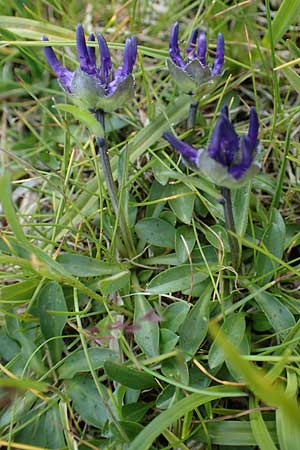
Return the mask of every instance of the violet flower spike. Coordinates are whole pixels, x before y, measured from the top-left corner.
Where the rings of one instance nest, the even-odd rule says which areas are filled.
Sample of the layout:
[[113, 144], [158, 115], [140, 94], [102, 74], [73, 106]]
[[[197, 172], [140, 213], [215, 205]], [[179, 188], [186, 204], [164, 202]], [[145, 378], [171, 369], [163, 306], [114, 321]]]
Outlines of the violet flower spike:
[[211, 181], [220, 186], [231, 188], [237, 188], [244, 184], [259, 171], [260, 165], [255, 160], [256, 149], [259, 143], [258, 138], [259, 125], [257, 113], [254, 107], [250, 108], [249, 126], [247, 135], [243, 135], [239, 138], [232, 124], [229, 119], [228, 106], [222, 108], [209, 143], [206, 149], [198, 149], [178, 139], [169, 132], [165, 132], [163, 136], [181, 155], [186, 164], [202, 175], [206, 175]]
[[[102, 34], [97, 33], [97, 39], [100, 52], [100, 67], [97, 66], [94, 46], [87, 46], [83, 28], [79, 23], [76, 28], [76, 44], [79, 63], [79, 67], [73, 72], [64, 67], [59, 61], [51, 46], [45, 46], [44, 51], [47, 61], [57, 76], [61, 85], [66, 92], [71, 95], [73, 100], [88, 109], [93, 110], [101, 109], [107, 112], [111, 112], [120, 107], [132, 98], [134, 93], [134, 79], [132, 73], [137, 55], [137, 48], [136, 39], [132, 37], [126, 39], [123, 64], [114, 71], [112, 65], [110, 53], [106, 42]], [[88, 42], [95, 42], [95, 36], [92, 32], [88, 37]], [[42, 39], [45, 43], [49, 39], [44, 35]]]
[[170, 59], [167, 60], [168, 68], [174, 80], [182, 90], [189, 94], [197, 93], [204, 83], [213, 82], [217, 77], [221, 75], [224, 62], [224, 56], [225, 50], [224, 45], [224, 41], [222, 33], [218, 33], [215, 59], [211, 68], [207, 63], [206, 56], [207, 48], [206, 35], [204, 31], [199, 31], [197, 28], [193, 30], [189, 44], [186, 49], [187, 61], [182, 56], [178, 45], [179, 25], [176, 21], [171, 30], [169, 45], [169, 53]]

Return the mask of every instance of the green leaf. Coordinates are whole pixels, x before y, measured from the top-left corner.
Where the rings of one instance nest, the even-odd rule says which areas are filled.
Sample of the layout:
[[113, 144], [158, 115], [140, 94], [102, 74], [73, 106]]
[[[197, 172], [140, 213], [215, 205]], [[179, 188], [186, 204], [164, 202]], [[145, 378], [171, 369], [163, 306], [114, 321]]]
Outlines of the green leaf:
[[124, 271], [113, 275], [107, 278], [101, 279], [99, 282], [99, 286], [102, 293], [107, 296], [108, 295], [112, 294], [127, 286], [129, 286], [130, 282], [130, 271]]
[[[114, 438], [114, 441], [120, 441], [124, 444], [126, 445], [128, 443], [128, 439], [131, 441], [143, 430], [143, 426], [140, 424], [135, 422], [129, 421], [119, 421], [118, 423], [119, 427], [124, 431], [121, 435], [120, 430], [115, 424], [116, 423], [111, 423], [110, 429], [113, 434]], [[125, 432], [126, 434], [127, 438], [125, 441], [124, 434]], [[122, 448], [117, 446], [116, 446], [115, 448]]]
[[[205, 431], [202, 429], [194, 435], [194, 439], [200, 442], [208, 443], [222, 446], [226, 446], [225, 449], [236, 450], [240, 448], [244, 450], [252, 450], [257, 447], [255, 438], [253, 435], [249, 421], [225, 420], [227, 421], [211, 422], [207, 422]], [[274, 442], [277, 442], [275, 421], [267, 421], [265, 424]]]
[[151, 405], [152, 404], [146, 403], [129, 403], [131, 404], [127, 404], [122, 407], [122, 416], [128, 421], [133, 421], [138, 422], [142, 419], [146, 412], [150, 409]]
[[232, 191], [232, 198], [234, 218], [236, 229], [237, 235], [240, 237], [244, 237], [247, 228], [250, 197], [251, 191], [251, 183], [246, 184], [248, 185], [243, 186], [238, 189]]
[[[67, 312], [67, 306], [61, 286], [56, 281], [52, 281], [45, 284], [39, 293], [36, 302], [33, 312], [39, 318], [40, 322], [41, 330], [46, 340], [53, 337], [60, 337], [67, 320], [67, 314], [56, 314], [55, 312]], [[53, 362], [58, 362], [61, 358], [63, 347], [62, 339], [56, 339], [48, 342], [48, 346], [52, 356]]]
[[[242, 340], [244, 335], [246, 326], [244, 313], [235, 313], [225, 318], [224, 322], [220, 328], [220, 335], [226, 336], [228, 342], [233, 343], [238, 346]], [[218, 366], [223, 363], [226, 358], [226, 356], [223, 350], [223, 347], [219, 345], [219, 340], [220, 339], [216, 338], [210, 348], [208, 356], [209, 367], [212, 369]]]
[[170, 406], [167, 410], [156, 416], [139, 434], [129, 446], [128, 450], [148, 450], [157, 437], [167, 428], [176, 422], [181, 417], [198, 407], [209, 402], [222, 397], [230, 397], [240, 395], [241, 391], [230, 389], [215, 387], [206, 389], [207, 395], [194, 393]]
[[179, 339], [179, 336], [172, 331], [168, 329], [164, 328], [161, 328], [160, 333], [160, 353], [162, 354], [171, 352], [173, 350]]
[[159, 409], [165, 410], [167, 409], [173, 404], [184, 397], [183, 391], [176, 389], [174, 385], [168, 384], [160, 393], [157, 397], [156, 400], [156, 407]]
[[[293, 315], [290, 311], [278, 298], [267, 292], [258, 292], [255, 296], [255, 300], [258, 305], [265, 315], [275, 332], [279, 334], [280, 337], [285, 337], [289, 331], [295, 324], [295, 319]], [[255, 288], [252, 286], [251, 291], [255, 292]]]
[[183, 354], [178, 352], [176, 356], [162, 361], [161, 368], [162, 373], [167, 377], [187, 386], [189, 385], [189, 372], [188, 367]]
[[189, 310], [189, 304], [183, 301], [179, 302], [173, 303], [167, 306], [164, 310], [162, 314], [163, 318], [163, 327], [168, 329], [176, 333], [178, 329], [184, 320]]
[[93, 258], [74, 253], [65, 253], [58, 256], [57, 261], [70, 273], [75, 276], [82, 277], [99, 276], [110, 275], [118, 273], [122, 270], [122, 264], [114, 264], [103, 262]]
[[[276, 415], [277, 433], [279, 442], [281, 450], [300, 450], [300, 424], [295, 424], [294, 422], [290, 421], [288, 416], [284, 412], [281, 407], [276, 411]], [[298, 382], [297, 378], [297, 374], [292, 371], [292, 369], [287, 369], [287, 384], [286, 393], [295, 404], [297, 404]]]
[[156, 384], [155, 378], [147, 373], [140, 371], [134, 368], [128, 367], [123, 364], [119, 364], [111, 361], [106, 361], [104, 364], [104, 368], [106, 373], [108, 377], [130, 388], [140, 390], [147, 389], [151, 387], [157, 387], [157, 382]]
[[30, 300], [36, 288], [39, 283], [38, 277], [33, 277], [25, 281], [21, 281], [10, 285], [1, 287], [0, 290], [0, 302], [2, 306], [6, 308], [11, 307], [15, 307], [17, 303], [23, 303], [27, 300]]
[[209, 328], [216, 341], [217, 345], [221, 347], [226, 357], [226, 360], [230, 361], [235, 370], [239, 372], [243, 376], [248, 387], [254, 394], [268, 405], [281, 408], [284, 412], [290, 421], [299, 427], [299, 420], [300, 408], [284, 391], [282, 383], [278, 380], [271, 382], [263, 371], [247, 361], [239, 354], [236, 348], [220, 330], [217, 326], [211, 323]]
[[182, 183], [175, 184], [168, 184], [167, 195], [169, 197], [175, 197], [168, 201], [169, 205], [178, 219], [182, 222], [186, 224], [190, 224], [192, 217], [194, 208], [195, 194], [189, 187]]
[[26, 442], [29, 448], [30, 445], [46, 448], [50, 450], [55, 450], [65, 448], [64, 430], [61, 426], [61, 421], [59, 408], [57, 404], [55, 404], [46, 412], [31, 423], [16, 435], [16, 440], [19, 442]]
[[209, 312], [209, 308], [211, 300], [212, 288], [210, 283], [206, 288], [201, 296], [189, 312], [186, 318], [179, 329], [178, 333], [180, 337], [179, 345], [183, 352], [191, 357], [196, 353], [207, 334], [208, 328]]
[[[262, 241], [261, 246], [266, 248], [270, 254], [276, 256], [277, 258], [281, 258], [283, 253], [284, 248], [285, 236], [285, 224], [279, 211], [274, 209], [272, 213], [270, 223], [265, 232]], [[263, 276], [262, 283], [266, 283], [272, 279], [274, 270], [279, 264], [273, 260], [271, 256], [259, 252], [256, 261], [256, 271], [259, 276]]]
[[74, 118], [83, 124], [88, 127], [91, 133], [98, 137], [104, 137], [104, 131], [102, 126], [91, 112], [82, 109], [73, 105], [65, 104], [55, 104], [55, 108], [61, 111], [67, 112], [73, 114]]
[[285, 67], [280, 70], [287, 79], [298, 94], [300, 94], [300, 76], [290, 67]]
[[196, 239], [194, 232], [192, 228], [185, 225], [182, 225], [176, 229], [175, 248], [176, 254], [180, 263], [183, 263], [187, 261], [194, 247]]
[[18, 220], [12, 201], [12, 196], [10, 178], [10, 174], [7, 172], [0, 177], [0, 200], [8, 222], [17, 240], [21, 244], [27, 244], [27, 240], [24, 233], [22, 228]]
[[208, 229], [208, 227], [203, 228], [203, 232], [204, 232], [206, 238], [211, 245], [217, 249], [221, 249], [223, 245], [227, 253], [231, 250], [230, 249], [227, 232], [226, 231], [224, 227], [218, 224], [213, 224], [215, 225], [211, 225]]
[[204, 264], [193, 265], [193, 266], [187, 264], [170, 268], [161, 272], [151, 280], [147, 287], [147, 291], [148, 291], [154, 294], [164, 294], [179, 291], [183, 291], [200, 282], [204, 280], [209, 276], [206, 265]]
[[151, 357], [159, 355], [159, 328], [158, 323], [148, 320], [139, 320], [144, 316], [153, 309], [149, 302], [144, 296], [140, 294], [136, 294], [134, 297], [135, 301], [134, 318], [134, 324], [140, 328], [134, 332], [135, 340], [141, 349], [147, 356]]
[[0, 337], [0, 358], [4, 360], [2, 361], [8, 362], [11, 360], [20, 352], [20, 348], [16, 341], [7, 336], [7, 335], [3, 333], [3, 335], [1, 332]]
[[[108, 418], [108, 413], [102, 398], [101, 398], [93, 380], [87, 376], [77, 376], [66, 383], [67, 393], [70, 398], [73, 402], [73, 407], [85, 422], [98, 428], [103, 428]], [[106, 389], [103, 385], [99, 384], [102, 393], [102, 397], [106, 400], [108, 400], [108, 395]]]
[[251, 428], [257, 444], [260, 450], [277, 450], [277, 449], [273, 440], [263, 419], [261, 411], [259, 409], [259, 405], [256, 399], [250, 396], [249, 402], [250, 414], [250, 422]]
[[[243, 337], [243, 338], [237, 347], [237, 351], [238, 350], [240, 355], [249, 355], [250, 353], [250, 346], [248, 336], [246, 332], [245, 333]], [[241, 374], [235, 370], [229, 360], [226, 360], [226, 365], [229, 372], [233, 378], [236, 382], [244, 383], [246, 381], [245, 380]]]
[[[79, 372], [89, 372], [90, 368], [87, 360], [85, 354], [84, 350], [80, 350], [72, 353], [64, 360], [63, 364], [59, 367], [58, 372], [59, 378], [63, 379], [72, 378]], [[92, 366], [94, 370], [104, 367], [104, 363], [108, 360], [117, 358], [117, 353], [109, 349], [96, 347], [92, 347], [87, 350], [90, 361]]]
[[[272, 39], [275, 45], [283, 36], [288, 29], [297, 19], [300, 8], [300, 0], [282, 0], [280, 4], [280, 8], [276, 13], [274, 18], [272, 22]], [[269, 47], [269, 41], [270, 39], [269, 32], [267, 32], [263, 39], [262, 44], [263, 47]]]
[[32, 394], [32, 392], [25, 392], [22, 396], [22, 402], [18, 396], [4, 411], [4, 408], [1, 412], [0, 419], [0, 427], [7, 427], [12, 422], [23, 418], [27, 411], [31, 409], [33, 405], [36, 401], [36, 395]]
[[175, 248], [175, 228], [168, 222], [164, 220], [157, 218], [146, 218], [141, 220], [136, 224], [135, 229], [140, 239], [141, 239], [152, 245], [153, 245], [165, 248]]
[[22, 356], [27, 362], [33, 371], [40, 376], [44, 375], [47, 370], [44, 364], [42, 355], [41, 350], [37, 350], [37, 346], [35, 343], [35, 331], [36, 323], [27, 321], [26, 326], [21, 322], [14, 316], [6, 316], [6, 322], [7, 332], [8, 336], [18, 341], [21, 347], [21, 352]]

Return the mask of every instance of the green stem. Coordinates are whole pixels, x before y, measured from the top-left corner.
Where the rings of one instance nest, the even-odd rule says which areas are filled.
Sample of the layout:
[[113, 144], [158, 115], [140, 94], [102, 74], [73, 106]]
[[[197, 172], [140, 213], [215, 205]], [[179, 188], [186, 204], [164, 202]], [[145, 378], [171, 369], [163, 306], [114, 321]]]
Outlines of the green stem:
[[234, 220], [232, 202], [231, 197], [231, 193], [230, 189], [225, 187], [221, 187], [221, 193], [223, 197], [224, 201], [223, 203], [224, 209], [225, 222], [229, 241], [231, 251], [232, 259], [232, 265], [235, 270], [238, 270], [240, 262], [240, 249], [238, 241], [233, 234], [236, 234], [236, 230]]
[[[125, 218], [122, 210], [119, 206], [117, 191], [117, 187], [114, 181], [113, 177], [109, 158], [107, 150], [107, 146], [106, 142], [105, 137], [96, 137], [96, 142], [98, 146], [101, 165], [103, 173], [107, 186], [108, 191], [111, 201], [114, 212], [117, 218], [119, 216], [119, 223], [120, 229], [124, 243], [126, 247], [129, 257], [133, 257], [136, 253], [126, 218]], [[105, 133], [105, 116], [103, 110], [99, 109], [95, 113], [96, 118], [102, 126]]]
[[197, 102], [193, 102], [193, 100], [190, 104], [189, 113], [187, 121], [187, 129], [193, 129], [195, 126], [196, 116], [199, 103], [197, 100]]

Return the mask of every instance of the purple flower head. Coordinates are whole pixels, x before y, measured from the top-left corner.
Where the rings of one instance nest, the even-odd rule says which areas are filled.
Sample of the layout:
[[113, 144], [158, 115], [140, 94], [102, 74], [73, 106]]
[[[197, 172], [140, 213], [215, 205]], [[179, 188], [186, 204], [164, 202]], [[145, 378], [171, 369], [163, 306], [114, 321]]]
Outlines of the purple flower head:
[[[126, 39], [124, 53], [123, 64], [115, 70], [113, 69], [109, 50], [106, 42], [102, 34], [98, 33], [96, 35], [100, 52], [100, 67], [97, 66], [95, 52], [95, 47], [87, 46], [83, 28], [79, 23], [76, 28], [76, 44], [79, 63], [79, 67], [73, 72], [64, 67], [59, 61], [51, 46], [45, 46], [44, 50], [47, 61], [59, 79], [61, 85], [66, 92], [71, 95], [73, 99], [89, 109], [101, 109], [110, 112], [122, 106], [127, 101], [131, 99], [134, 93], [134, 79], [132, 73], [137, 55], [137, 48], [136, 39], [132, 37]], [[95, 42], [95, 37], [92, 32], [88, 38], [88, 42]], [[48, 38], [44, 35], [42, 40], [47, 42]]]
[[258, 145], [258, 136], [259, 126], [257, 113], [254, 107], [250, 110], [249, 126], [247, 135], [243, 135], [239, 138], [232, 124], [229, 119], [228, 108], [226, 105], [222, 109], [208, 145], [207, 149], [197, 149], [178, 139], [170, 133], [167, 132], [162, 135], [182, 156], [186, 164], [202, 174], [206, 174], [216, 185], [232, 188], [237, 188], [246, 182], [255, 175], [259, 168], [259, 164], [255, 161], [255, 151]]
[[170, 58], [167, 62], [169, 71], [177, 84], [188, 94], [193, 94], [198, 91], [202, 84], [212, 81], [221, 74], [224, 62], [224, 41], [222, 33], [218, 33], [215, 59], [212, 67], [208, 66], [206, 58], [207, 46], [206, 35], [204, 31], [199, 31], [197, 28], [193, 30], [189, 43], [186, 50], [186, 58], [184, 59], [180, 51], [178, 44], [179, 25], [176, 21], [171, 30], [169, 46], [169, 54]]

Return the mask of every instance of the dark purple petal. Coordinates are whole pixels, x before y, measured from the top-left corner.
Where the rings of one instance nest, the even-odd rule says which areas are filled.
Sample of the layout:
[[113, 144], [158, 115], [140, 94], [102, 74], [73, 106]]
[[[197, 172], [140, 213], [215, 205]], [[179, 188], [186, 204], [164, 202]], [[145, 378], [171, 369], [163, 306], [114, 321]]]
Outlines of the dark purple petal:
[[133, 67], [135, 63], [137, 55], [137, 45], [135, 37], [131, 37], [126, 39], [124, 53], [124, 59], [122, 69], [123, 72], [126, 76], [132, 73]]
[[177, 21], [173, 26], [171, 30], [170, 36], [169, 47], [169, 53], [170, 57], [174, 63], [175, 64], [180, 67], [183, 68], [185, 67], [185, 63], [180, 53], [180, 50], [178, 44], [178, 39], [179, 25]]
[[163, 134], [163, 138], [168, 141], [170, 145], [174, 147], [182, 156], [186, 161], [197, 166], [199, 155], [199, 150], [182, 141], [178, 139], [172, 134], [168, 132], [164, 132]]
[[78, 24], [76, 28], [76, 44], [78, 56], [78, 58], [81, 70], [90, 75], [95, 75], [96, 73], [96, 69], [95, 65], [90, 59], [90, 57], [86, 43], [84, 32], [83, 28], [81, 24]]
[[[70, 71], [63, 66], [59, 61], [56, 56], [54, 51], [53, 51], [52, 47], [48, 46], [44, 46], [44, 52], [47, 60], [49, 64], [59, 79], [62, 85], [65, 90], [71, 93], [71, 84], [73, 76], [73, 72]], [[48, 41], [48, 37], [44, 36], [43, 35], [42, 40], [46, 42]]]
[[221, 114], [225, 115], [228, 119], [229, 117], [229, 112], [228, 105], [224, 105], [221, 107], [220, 114]]
[[[87, 47], [89, 58], [89, 59], [91, 63], [95, 68], [96, 66], [96, 60], [95, 51], [95, 47], [91, 47], [89, 46]], [[88, 36], [88, 40], [89, 42], [93, 42], [95, 41], [95, 37], [93, 33], [90, 33], [89, 38]]]
[[221, 74], [222, 69], [224, 62], [225, 47], [224, 40], [222, 33], [218, 33], [217, 40], [216, 54], [213, 67], [212, 70], [212, 76], [216, 76]]
[[257, 113], [255, 108], [253, 106], [250, 111], [249, 121], [248, 136], [249, 139], [256, 147], [258, 139], [259, 123]]
[[204, 67], [207, 65], [206, 59], [207, 45], [206, 34], [204, 31], [200, 31], [198, 39], [198, 44], [197, 55], [199, 60]]
[[101, 33], [97, 33], [97, 37], [99, 45], [100, 53], [100, 61], [101, 65], [100, 70], [100, 76], [103, 83], [108, 83], [109, 81], [109, 76], [112, 70], [112, 64], [109, 50], [106, 41], [102, 35]]
[[256, 147], [256, 142], [254, 146], [253, 143], [249, 137], [247, 136], [242, 136], [240, 141], [241, 153], [241, 159], [239, 163], [233, 165], [229, 168], [229, 172], [235, 179], [239, 179], [242, 177], [252, 164], [254, 157], [254, 151]]
[[198, 28], [195, 28], [192, 32], [189, 44], [186, 50], [187, 56], [190, 61], [196, 57], [196, 43], [198, 35]]
[[211, 137], [211, 140], [208, 147], [208, 153], [211, 157], [224, 166], [230, 167], [234, 160], [236, 152], [239, 150], [239, 140], [237, 135], [231, 123], [228, 118], [226, 109], [223, 108], [218, 120]]

